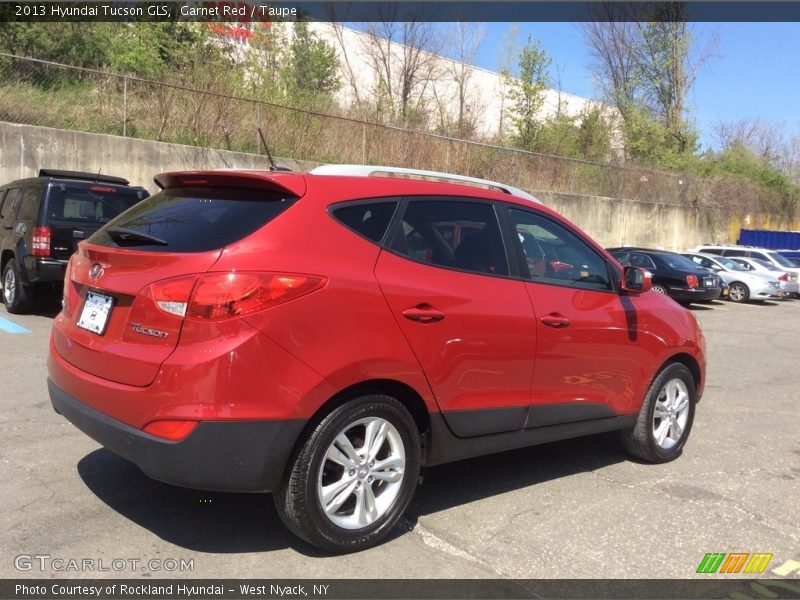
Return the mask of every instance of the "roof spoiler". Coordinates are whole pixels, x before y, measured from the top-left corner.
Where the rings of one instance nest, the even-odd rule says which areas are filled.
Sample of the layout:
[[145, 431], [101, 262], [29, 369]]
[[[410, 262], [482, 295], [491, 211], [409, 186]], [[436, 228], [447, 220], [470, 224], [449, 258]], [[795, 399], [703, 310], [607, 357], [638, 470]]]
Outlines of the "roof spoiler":
[[40, 169], [38, 173], [38, 177], [51, 177], [65, 179], [86, 180], [96, 182], [110, 183], [122, 185], [129, 185], [130, 182], [126, 179], [119, 177], [95, 173], [82, 172], [65, 170], [45, 169]]
[[301, 174], [265, 171], [230, 170], [204, 170], [202, 171], [181, 171], [162, 173], [154, 177], [154, 181], [160, 189], [176, 187], [227, 187], [236, 188], [263, 189], [286, 192], [298, 197], [304, 196], [306, 189], [305, 177]]

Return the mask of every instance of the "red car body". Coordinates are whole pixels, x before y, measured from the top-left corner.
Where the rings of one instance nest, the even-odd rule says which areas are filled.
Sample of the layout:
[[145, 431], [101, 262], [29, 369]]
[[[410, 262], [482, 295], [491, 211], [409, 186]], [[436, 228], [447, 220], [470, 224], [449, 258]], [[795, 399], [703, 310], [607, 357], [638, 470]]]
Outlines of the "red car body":
[[[574, 225], [540, 204], [498, 190], [410, 179], [261, 172], [206, 172], [167, 173], [155, 179], [166, 190], [244, 190], [254, 198], [268, 192], [292, 198], [289, 207], [263, 225], [221, 247], [185, 252], [143, 250], [122, 233], [115, 244], [101, 236], [114, 222], [80, 245], [67, 270], [64, 309], [55, 319], [49, 346], [49, 387], [54, 408], [97, 441], [132, 461], [153, 478], [189, 487], [234, 491], [275, 491], [308, 427], [359, 390], [379, 391], [400, 400], [412, 415], [424, 440], [422, 464], [430, 465], [567, 437], [631, 427], [657, 372], [671, 361], [685, 364], [692, 373], [697, 399], [702, 393], [705, 369], [703, 336], [692, 313], [656, 293], [626, 294], [620, 284], [623, 267]], [[410, 201], [456, 200], [488, 206], [499, 218], [507, 264], [479, 273], [433, 265], [390, 250], [384, 237], [375, 242], [336, 219], [337, 208], [376, 200], [394, 205], [390, 232]], [[611, 280], [608, 290], [540, 282], [520, 276], [515, 236], [506, 226], [510, 209], [555, 223], [598, 256]], [[78, 326], [89, 291], [111, 298], [112, 306], [101, 334]], [[467, 222], [441, 229], [448, 235], [466, 236]], [[236, 297], [238, 284], [257, 288], [256, 295]], [[563, 259], [554, 262], [557, 274], [570, 266]], [[141, 204], [157, 207], [159, 194]]]

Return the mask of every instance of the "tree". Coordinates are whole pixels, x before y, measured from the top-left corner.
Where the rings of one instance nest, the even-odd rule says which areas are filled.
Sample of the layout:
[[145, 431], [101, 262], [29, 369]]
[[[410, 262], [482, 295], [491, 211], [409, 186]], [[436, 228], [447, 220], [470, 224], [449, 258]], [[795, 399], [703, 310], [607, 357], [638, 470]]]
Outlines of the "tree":
[[527, 44], [520, 53], [519, 60], [519, 78], [509, 80], [509, 94], [512, 101], [514, 134], [514, 141], [520, 147], [531, 150], [535, 148], [537, 137], [540, 127], [540, 112], [542, 108], [549, 79], [548, 71], [551, 61], [537, 41], [533, 41], [529, 35]]
[[[593, 70], [606, 99], [620, 112], [626, 131], [643, 133], [646, 129], [648, 134], [637, 142], [653, 141], [654, 137], [662, 137], [662, 143], [669, 145], [678, 153], [695, 151], [697, 136], [687, 118], [687, 98], [699, 70], [711, 56], [710, 46], [702, 50], [697, 48], [693, 26], [686, 22], [685, 6], [680, 3], [665, 3], [656, 5], [653, 9], [651, 4], [607, 3], [593, 5], [595, 20], [582, 25], [584, 37], [594, 61]], [[655, 132], [656, 125], [660, 125], [662, 132]], [[632, 142], [626, 139], [626, 149]], [[647, 118], [653, 119], [655, 123], [646, 122]]]
[[450, 65], [450, 73], [456, 85], [457, 99], [456, 132], [459, 137], [468, 137], [473, 135], [475, 131], [479, 112], [474, 104], [470, 105], [468, 95], [470, 84], [474, 71], [472, 64], [479, 49], [485, 37], [485, 30], [480, 24], [472, 23], [456, 22], [450, 31], [449, 42], [450, 47], [454, 49], [454, 60]]
[[441, 37], [436, 29], [436, 24], [422, 20], [406, 22], [397, 22], [393, 20], [397, 12], [397, 7], [393, 5], [386, 7], [380, 4], [379, 9], [385, 20], [368, 23], [366, 30], [367, 35], [364, 51], [369, 56], [375, 76], [376, 82], [373, 92], [375, 103], [380, 114], [382, 108], [388, 108], [391, 119], [405, 125], [409, 125], [424, 118], [424, 100], [426, 90], [436, 76], [441, 48]]
[[341, 85], [339, 77], [339, 63], [336, 51], [331, 45], [317, 37], [309, 28], [308, 23], [298, 20], [294, 25], [293, 37], [290, 48], [291, 56], [291, 62], [284, 70], [287, 91], [288, 95], [302, 101], [323, 98], [329, 98]]

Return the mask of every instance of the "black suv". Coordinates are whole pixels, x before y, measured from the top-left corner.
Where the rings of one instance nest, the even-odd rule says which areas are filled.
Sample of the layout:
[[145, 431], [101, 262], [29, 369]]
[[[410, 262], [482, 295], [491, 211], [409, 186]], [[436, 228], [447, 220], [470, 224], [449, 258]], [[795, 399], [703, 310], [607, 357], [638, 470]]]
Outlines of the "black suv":
[[722, 292], [721, 281], [718, 275], [708, 269], [703, 268], [680, 254], [672, 252], [645, 248], [627, 247], [607, 248], [607, 251], [624, 266], [633, 266], [646, 269], [652, 273], [652, 290], [669, 296], [678, 302], [685, 305], [695, 301], [707, 301], [719, 298]]
[[37, 177], [19, 180], [0, 186], [0, 269], [4, 303], [9, 313], [22, 313], [29, 309], [37, 290], [48, 287], [57, 292], [63, 284], [66, 265], [78, 242], [91, 235], [104, 224], [149, 195], [145, 188], [129, 186], [129, 182], [122, 178], [96, 174], [42, 169]]

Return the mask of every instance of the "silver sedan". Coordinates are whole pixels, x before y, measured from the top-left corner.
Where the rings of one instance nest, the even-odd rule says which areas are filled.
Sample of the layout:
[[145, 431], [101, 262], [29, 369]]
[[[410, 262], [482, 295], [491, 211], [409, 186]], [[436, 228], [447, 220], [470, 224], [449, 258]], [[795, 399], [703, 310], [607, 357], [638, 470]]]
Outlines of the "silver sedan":
[[729, 259], [736, 262], [749, 271], [755, 274], [764, 274], [775, 277], [779, 280], [780, 288], [786, 296], [800, 292], [800, 282], [798, 282], [798, 276], [796, 273], [782, 269], [771, 263], [757, 258], [733, 257]]
[[779, 279], [774, 275], [755, 272], [744, 267], [730, 258], [711, 254], [688, 252], [683, 255], [702, 267], [712, 270], [718, 274], [730, 287], [729, 300], [735, 302], [762, 301], [772, 298], [781, 297], [785, 294], [780, 288]]

